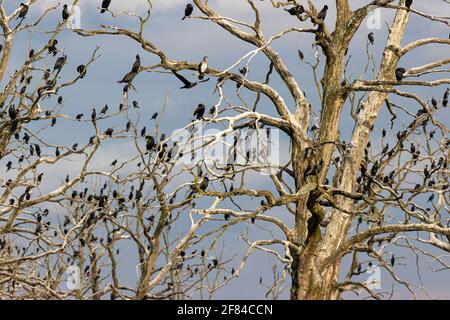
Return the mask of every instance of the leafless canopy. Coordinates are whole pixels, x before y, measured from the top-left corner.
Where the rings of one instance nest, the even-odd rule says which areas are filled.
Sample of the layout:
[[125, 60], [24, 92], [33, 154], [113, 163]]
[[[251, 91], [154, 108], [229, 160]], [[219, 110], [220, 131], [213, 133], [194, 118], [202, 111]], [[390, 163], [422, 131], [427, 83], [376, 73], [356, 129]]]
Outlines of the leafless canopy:
[[[228, 66], [216, 66], [213, 57], [191, 61], [177, 60], [144, 35], [156, 4], [142, 0], [149, 10], [143, 14], [114, 10], [114, 3], [104, 11], [111, 23], [94, 29], [72, 29], [80, 40], [105, 36], [125, 38], [140, 45], [151, 65], [141, 64], [140, 56], [123, 80], [123, 99], [118, 107], [97, 109], [90, 114], [79, 114], [65, 107], [64, 91], [91, 77], [90, 67], [101, 59], [102, 47], [86, 55], [76, 71], [65, 68], [72, 55], [59, 47], [57, 40], [67, 23], [59, 18], [62, 6], [54, 4], [32, 20], [23, 8], [38, 12], [39, 0], [30, 0], [8, 13], [0, 0], [0, 24], [3, 40], [0, 65], [0, 171], [0, 297], [8, 299], [150, 299], [211, 298], [242, 274], [256, 250], [273, 258], [273, 278], [260, 278], [261, 297], [279, 299], [287, 287], [292, 299], [340, 299], [345, 291], [376, 299], [393, 297], [389, 287], [378, 291], [363, 275], [376, 265], [414, 297], [431, 297], [426, 286], [403, 279], [400, 268], [414, 263], [420, 280], [423, 273], [438, 272], [448, 283], [450, 242], [448, 178], [449, 141], [446, 120], [450, 81], [447, 57], [406, 68], [402, 61], [424, 48], [435, 47], [449, 53], [449, 17], [418, 10], [417, 2], [386, 0], [361, 1], [359, 7], [347, 0], [330, 1], [327, 16], [315, 0], [243, 0], [252, 23], [223, 15], [207, 0], [193, 0], [194, 10], [181, 23], [214, 24], [253, 49]], [[141, 89], [135, 79], [143, 76], [151, 83], [154, 73], [163, 73], [186, 91], [199, 86], [215, 90], [216, 103], [210, 108], [200, 104], [192, 121], [190, 115], [182, 131], [190, 133], [182, 145], [160, 131], [168, 101], [150, 121], [132, 96]], [[46, 42], [23, 55], [19, 68], [11, 63], [15, 37], [24, 32], [45, 34]], [[409, 20], [416, 19], [448, 29], [444, 35], [405, 42]], [[374, 54], [373, 33], [367, 37], [365, 22], [380, 8], [386, 16], [386, 39], [375, 38], [377, 44], [386, 42], [381, 54]], [[291, 19], [291, 26], [269, 36], [262, 34], [267, 11]], [[274, 46], [289, 37], [309, 44], [310, 52], [292, 47], [288, 57], [278, 53]], [[75, 133], [93, 132], [87, 141], [56, 138], [56, 129], [69, 123]], [[274, 142], [264, 138], [279, 130], [280, 162], [273, 163], [264, 152]], [[117, 159], [101, 156], [105, 145], [119, 149], [127, 144], [127, 155]], [[56, 11], [58, 18], [51, 32], [38, 31], [41, 24]], [[224, 247], [233, 229], [240, 230], [239, 247]], [[356, 41], [366, 54], [366, 66], [351, 54]], [[304, 69], [300, 78], [288, 66], [298, 54], [297, 64]], [[264, 57], [266, 73], [261, 80], [257, 75], [262, 64], [254, 62], [256, 56]], [[211, 152], [226, 146], [225, 161], [218, 161]], [[124, 18], [139, 23], [136, 29], [120, 26]], [[448, 1], [429, 0], [449, 11]], [[267, 141], [262, 150], [248, 141]], [[426, 261], [431, 267], [422, 267], [420, 261]]]

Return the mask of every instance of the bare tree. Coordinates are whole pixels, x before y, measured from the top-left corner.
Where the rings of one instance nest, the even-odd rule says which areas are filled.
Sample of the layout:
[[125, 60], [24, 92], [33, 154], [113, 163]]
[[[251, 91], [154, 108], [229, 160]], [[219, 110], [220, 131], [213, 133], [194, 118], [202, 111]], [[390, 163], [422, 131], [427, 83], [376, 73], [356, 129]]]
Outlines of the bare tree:
[[[143, 35], [152, 16], [152, 1], [148, 0], [148, 12], [143, 15], [104, 8], [112, 20], [125, 15], [140, 21], [137, 31], [124, 27], [105, 25], [98, 29], [74, 29], [77, 34], [87, 38], [102, 35], [128, 37], [159, 62], [150, 66], [141, 65], [139, 56], [123, 80], [123, 100], [118, 110], [110, 115], [107, 108], [87, 119], [63, 114], [63, 99], [52, 102], [64, 87], [74, 85], [88, 74], [88, 66], [98, 58], [97, 50], [85, 65], [79, 67], [75, 80], [61, 84], [59, 74], [66, 60], [63, 55], [53, 72], [37, 65], [58, 53], [55, 40], [64, 22], [59, 23], [47, 44], [29, 56], [2, 91], [1, 144], [1, 162], [15, 176], [3, 182], [0, 213], [0, 290], [6, 297], [99, 299], [107, 296], [122, 299], [212, 297], [241, 273], [251, 254], [258, 250], [275, 257], [282, 268], [274, 267], [274, 283], [267, 286], [266, 297], [278, 298], [290, 275], [290, 299], [339, 299], [345, 291], [365, 292], [375, 300], [384, 296], [358, 277], [376, 262], [415, 297], [418, 290], [428, 289], [402, 279], [395, 270], [400, 260], [392, 253], [395, 247], [406, 249], [413, 255], [429, 257], [438, 265], [437, 271], [444, 273], [449, 270], [450, 233], [448, 211], [448, 129], [438, 115], [446, 113], [450, 79], [434, 79], [449, 72], [447, 58], [406, 69], [401, 66], [401, 58], [425, 46], [450, 44], [449, 38], [431, 37], [402, 45], [410, 17], [415, 14], [431, 23], [449, 26], [449, 18], [418, 11], [411, 1], [375, 0], [352, 10], [348, 0], [336, 0], [333, 8], [317, 8], [312, 1], [270, 1], [271, 8], [292, 16], [293, 26], [267, 38], [262, 31], [261, 4], [251, 0], [246, 1], [255, 21], [249, 23], [222, 15], [204, 0], [194, 0], [195, 11], [186, 9], [184, 23], [196, 18], [219, 26], [238, 40], [253, 45], [254, 49], [226, 69], [208, 64], [208, 58], [194, 62], [175, 60]], [[166, 73], [187, 90], [197, 86], [209, 86], [216, 78], [215, 91], [217, 102], [209, 111], [200, 103], [191, 122], [169, 137], [159, 131], [159, 123], [154, 123], [153, 134], [146, 129], [138, 103], [130, 98], [139, 87], [132, 82], [138, 75], [156, 72]], [[351, 76], [352, 58], [347, 52], [367, 17], [379, 8], [393, 15], [383, 53], [377, 67], [371, 49], [373, 34], [367, 37], [367, 63], [357, 77]], [[310, 67], [317, 92], [305, 93], [301, 79], [294, 77], [282, 56], [273, 48], [273, 44], [291, 34], [314, 37], [312, 45], [318, 50], [311, 61], [299, 50], [300, 63]], [[89, 126], [94, 134], [85, 146], [56, 145], [45, 141], [43, 130], [50, 130], [57, 117]], [[237, 266], [230, 269], [226, 266], [234, 260], [221, 253], [219, 241], [233, 227], [242, 224], [263, 228], [269, 237], [255, 240], [251, 231], [241, 234], [241, 240], [249, 246]], [[79, 172], [48, 192], [41, 190], [41, 167], [75, 159], [81, 161]], [[95, 166], [94, 160], [104, 142], [132, 141], [134, 153], [125, 158]], [[136, 285], [124, 284], [118, 275], [119, 245], [127, 242], [126, 250], [137, 251]], [[5, 44], [1, 65], [2, 77], [7, 69], [14, 34], [27, 27], [10, 28], [13, 18], [21, 14], [19, 8], [9, 16], [0, 11]], [[289, 152], [283, 163], [274, 163], [267, 155], [271, 134], [276, 128], [288, 140]], [[61, 288], [64, 272], [72, 266], [83, 273], [74, 291]], [[253, 79], [253, 58], [263, 54], [267, 63], [267, 72], [263, 80]], [[442, 98], [424, 99], [418, 92], [423, 87], [441, 89]], [[20, 85], [34, 73], [41, 79], [33, 91]], [[278, 77], [288, 91], [285, 97], [270, 83]], [[352, 130], [346, 143], [342, 135], [350, 127], [341, 120], [350, 113]], [[113, 119], [125, 124], [121, 129], [99, 128]], [[211, 152], [225, 148], [224, 162], [217, 160]], [[254, 185], [248, 180], [260, 172], [264, 182]], [[392, 117], [388, 126], [377, 127], [377, 120]], [[331, 31], [329, 23], [331, 12], [336, 13], [336, 23]], [[53, 211], [63, 215], [59, 222], [50, 221]], [[259, 111], [265, 103], [271, 105], [271, 113]], [[176, 140], [178, 133], [188, 133], [181, 143]], [[351, 257], [348, 269], [343, 268], [344, 257]], [[230, 96], [238, 98], [242, 105], [232, 104]], [[255, 93], [255, 99], [250, 102], [247, 92]], [[314, 95], [318, 96], [319, 105], [314, 106]], [[183, 71], [194, 72], [197, 79]], [[258, 141], [257, 148], [248, 141]]]

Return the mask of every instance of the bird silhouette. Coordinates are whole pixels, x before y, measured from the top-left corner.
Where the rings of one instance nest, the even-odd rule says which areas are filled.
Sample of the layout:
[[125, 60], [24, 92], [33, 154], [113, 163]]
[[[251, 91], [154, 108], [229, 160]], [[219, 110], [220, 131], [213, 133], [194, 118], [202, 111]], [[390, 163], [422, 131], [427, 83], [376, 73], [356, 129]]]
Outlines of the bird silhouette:
[[103, 13], [104, 13], [108, 10], [111, 3], [111, 0], [103, 0], [102, 3], [102, 8], [100, 12]]
[[199, 83], [203, 83], [204, 82], [209, 81], [209, 78], [198, 82], [191, 82], [188, 80], [183, 76], [177, 73], [176, 71], [172, 70], [170, 71], [185, 85], [179, 89], [190, 89], [194, 87]]
[[406, 69], [404, 68], [397, 68], [395, 72], [396, 77], [397, 81], [401, 81], [404, 77], [405, 72], [406, 74]]
[[368, 35], [368, 39], [370, 44], [373, 45], [374, 45], [374, 41], [375, 41], [373, 32], [370, 32]]
[[138, 73], [140, 69], [141, 65], [140, 55], [136, 55], [136, 59], [132, 67], [132, 68], [131, 72]]
[[324, 21], [326, 17], [327, 13], [328, 7], [329, 6], [325, 5], [324, 6], [320, 12], [318, 13], [317, 18], [320, 20]]
[[193, 8], [194, 10], [192, 3], [191, 5], [190, 3], [186, 5], [185, 10], [184, 17], [181, 19], [184, 20], [188, 17], [193, 13]]
[[66, 4], [64, 4], [62, 14], [63, 21], [67, 21], [70, 15], [70, 13], [68, 9], [68, 5]]
[[25, 19], [26, 16], [29, 10], [29, 6], [23, 3], [21, 3], [20, 6], [19, 14], [16, 19], [23, 19], [21, 20]]

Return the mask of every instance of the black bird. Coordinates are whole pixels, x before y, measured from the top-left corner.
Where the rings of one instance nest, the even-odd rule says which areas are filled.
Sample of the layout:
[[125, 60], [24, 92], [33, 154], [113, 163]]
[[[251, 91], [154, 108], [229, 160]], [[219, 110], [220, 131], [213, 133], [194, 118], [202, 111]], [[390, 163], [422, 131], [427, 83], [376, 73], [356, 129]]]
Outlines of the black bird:
[[193, 13], [193, 8], [194, 10], [192, 3], [191, 5], [190, 3], [186, 5], [184, 17], [181, 19], [184, 20], [188, 17]]
[[406, 0], [405, 2], [405, 6], [409, 9], [411, 6], [413, 2], [413, 0]]
[[101, 111], [101, 112], [99, 113], [103, 115], [107, 113], [108, 109], [108, 105], [105, 105]]
[[56, 39], [51, 39], [48, 44], [48, 52], [54, 55], [52, 56], [55, 56], [57, 54], [58, 50], [56, 46], [57, 46], [58, 42], [58, 40]]
[[195, 110], [194, 113], [194, 115], [197, 119], [198, 120], [203, 118], [205, 111], [205, 105], [201, 104], [199, 104]]
[[137, 75], [137, 73], [132, 71], [128, 73], [127, 73], [121, 81], [118, 81], [118, 83], [122, 83], [131, 84], [133, 80], [134, 80]]
[[11, 120], [15, 120], [17, 118], [18, 114], [18, 112], [16, 108], [15, 108], [12, 104], [8, 110], [8, 114]]
[[404, 77], [405, 72], [406, 74], [406, 69], [404, 68], [397, 68], [395, 72], [396, 77], [397, 81], [401, 81]]
[[431, 101], [432, 104], [435, 109], [437, 106], [437, 102], [435, 98], [433, 97]]
[[[208, 177], [204, 177], [200, 185], [199, 184], [199, 189], [204, 192], [206, 192], [206, 190], [208, 187], [209, 183], [209, 179]], [[193, 186], [193, 189], [189, 195], [188, 198], [192, 197], [195, 193], [196, 192]]]
[[35, 52], [34, 48], [33, 50], [32, 48], [29, 53], [29, 58], [32, 58], [34, 56]]
[[370, 32], [368, 35], [368, 39], [371, 45], [374, 45], [374, 41], [375, 41], [373, 32]]
[[103, 0], [102, 3], [102, 8], [100, 12], [103, 13], [105, 13], [108, 9], [111, 3], [111, 0]]
[[304, 9], [302, 5], [298, 6], [291, 7], [290, 9], [283, 9], [286, 11], [291, 15], [295, 16], [300, 14], [304, 13]]
[[395, 264], [395, 258], [394, 254], [393, 254], [390, 261], [392, 268]]
[[158, 115], [157, 111], [156, 113], [154, 113], [151, 119], [152, 120], [153, 120], [157, 119]]
[[54, 67], [54, 71], [57, 70], [61, 70], [64, 65], [67, 59], [67, 56], [65, 55], [63, 56], [58, 58], [55, 63]]
[[136, 55], [136, 59], [132, 67], [132, 68], [131, 72], [138, 73], [140, 69], [141, 65], [140, 55]]
[[86, 66], [84, 65], [80, 65], [77, 67], [77, 71], [80, 75], [80, 78], [84, 78], [84, 77], [86, 73]]
[[70, 15], [70, 13], [68, 9], [68, 5], [66, 4], [64, 4], [62, 14], [63, 21], [67, 21]]
[[108, 128], [105, 132], [104, 135], [109, 136], [111, 137], [114, 131], [112, 128]]
[[26, 16], [29, 10], [29, 6], [23, 3], [20, 4], [20, 9], [18, 17], [15, 19], [23, 19], [21, 20], [25, 19]]
[[91, 114], [91, 118], [93, 122], [94, 121], [96, 120], [97, 113], [96, 115], [96, 110], [95, 109], [91, 109], [93, 110]]
[[194, 87], [198, 84], [196, 83], [191, 82], [184, 77], [173, 70], [172, 71], [172, 72], [179, 80], [183, 82], [184, 86], [180, 88], [183, 89], [189, 89]]
[[201, 83], [209, 81], [209, 78], [198, 82], [191, 82], [188, 80], [183, 76], [177, 73], [176, 71], [172, 70], [171, 70], [174, 75], [181, 81], [183, 82], [184, 86], [179, 89], [190, 89], [194, 87], [199, 83]]
[[155, 138], [152, 136], [147, 136], [146, 139], [146, 149], [148, 152], [153, 150], [155, 148], [156, 144]]
[[55, 151], [56, 158], [57, 157], [61, 156], [60, 155], [60, 151], [58, 146]]
[[76, 116], [76, 120], [79, 121], [80, 121], [83, 116], [83, 114], [77, 114]]
[[320, 20], [324, 21], [326, 17], [327, 13], [328, 7], [326, 4], [319, 13], [318, 12], [317, 18]]

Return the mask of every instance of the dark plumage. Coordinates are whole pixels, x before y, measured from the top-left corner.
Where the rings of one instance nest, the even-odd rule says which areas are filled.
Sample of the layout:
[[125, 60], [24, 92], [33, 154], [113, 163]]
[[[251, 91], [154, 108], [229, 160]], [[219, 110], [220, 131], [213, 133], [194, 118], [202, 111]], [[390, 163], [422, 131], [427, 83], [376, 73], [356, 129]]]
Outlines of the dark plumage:
[[64, 55], [64, 56], [58, 58], [55, 63], [54, 67], [54, 71], [57, 70], [63, 69], [62, 68], [66, 62], [67, 60], [67, 56]]
[[132, 82], [135, 78], [137, 75], [137, 73], [132, 71], [128, 73], [127, 73], [121, 81], [118, 81], [118, 83], [124, 83], [128, 84], [132, 83]]
[[103, 0], [102, 3], [102, 8], [100, 12], [103, 13], [104, 13], [108, 10], [111, 3], [111, 0]]
[[371, 31], [368, 35], [368, 39], [371, 45], [373, 45], [375, 40], [374, 37], [373, 31], [372, 33]]
[[406, 0], [405, 2], [405, 6], [409, 9], [411, 6], [413, 2], [413, 0]]
[[179, 80], [183, 82], [184, 86], [180, 88], [183, 89], [188, 89], [192, 88], [198, 84], [196, 83], [191, 82], [181, 75], [176, 72], [177, 71], [172, 70], [172, 72]]
[[300, 6], [296, 6], [292, 7], [289, 9], [283, 9], [286, 11], [291, 15], [295, 16], [300, 14], [304, 13], [304, 8], [301, 4]]
[[156, 141], [154, 137], [152, 136], [147, 136], [146, 139], [146, 149], [148, 152], [153, 150], [154, 149], [156, 145]]
[[28, 12], [29, 8], [29, 6], [23, 3], [20, 4], [20, 9], [18, 17], [15, 19], [25, 19], [26, 16]]
[[201, 104], [199, 104], [195, 110], [194, 113], [194, 115], [197, 119], [198, 120], [203, 118], [205, 111], [205, 105]]
[[112, 128], [108, 128], [105, 132], [104, 134], [107, 136], [112, 136], [112, 135], [114, 131]]
[[67, 21], [70, 16], [70, 13], [68, 9], [68, 5], [66, 4], [64, 4], [62, 14], [63, 21]]
[[105, 105], [102, 109], [100, 113], [100, 114], [104, 114], [103, 115], [107, 113], [108, 109], [108, 105]]
[[324, 21], [326, 17], [327, 13], [328, 7], [326, 4], [319, 13], [318, 12], [317, 18], [320, 20]]
[[84, 77], [86, 74], [86, 66], [84, 65], [80, 65], [77, 67], [77, 71], [80, 75], [80, 78], [84, 78]]
[[140, 69], [141, 65], [140, 55], [136, 55], [136, 59], [132, 67], [132, 68], [131, 72], [138, 73]]
[[193, 13], [193, 9], [194, 9], [192, 4], [187, 4], [185, 9], [185, 13], [183, 18], [181, 19], [184, 20], [188, 17]]
[[405, 72], [406, 74], [406, 69], [404, 68], [397, 68], [395, 72], [396, 77], [397, 81], [401, 81], [404, 77]]

